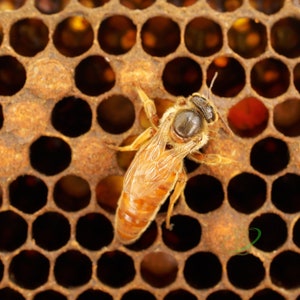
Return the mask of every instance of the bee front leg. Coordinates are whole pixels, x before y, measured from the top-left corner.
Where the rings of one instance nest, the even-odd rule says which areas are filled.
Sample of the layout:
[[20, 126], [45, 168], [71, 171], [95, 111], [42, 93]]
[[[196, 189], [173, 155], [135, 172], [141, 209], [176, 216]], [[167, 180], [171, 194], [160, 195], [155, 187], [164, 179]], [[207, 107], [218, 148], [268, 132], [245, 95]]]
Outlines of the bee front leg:
[[146, 115], [150, 122], [152, 127], [156, 129], [158, 128], [159, 120], [154, 102], [153, 100], [149, 98], [143, 90], [139, 88], [136, 88], [138, 94], [143, 104], [145, 111]]
[[130, 145], [124, 146], [116, 146], [111, 144], [107, 144], [108, 147], [114, 150], [119, 151], [135, 151], [137, 150], [147, 141], [155, 134], [155, 130], [153, 128], [149, 127], [138, 136]]
[[170, 220], [173, 210], [174, 206], [176, 202], [179, 198], [181, 196], [184, 200], [184, 194], [183, 192], [186, 185], [187, 180], [187, 176], [183, 168], [182, 169], [178, 175], [179, 175], [173, 192], [171, 196], [170, 195], [170, 200], [167, 212], [166, 221], [166, 227], [168, 230], [172, 230], [172, 223], [171, 225]]
[[201, 163], [209, 165], [213, 165], [226, 164], [233, 163], [236, 161], [227, 157], [222, 156], [218, 154], [206, 154], [199, 152], [192, 152], [188, 157], [198, 163]]

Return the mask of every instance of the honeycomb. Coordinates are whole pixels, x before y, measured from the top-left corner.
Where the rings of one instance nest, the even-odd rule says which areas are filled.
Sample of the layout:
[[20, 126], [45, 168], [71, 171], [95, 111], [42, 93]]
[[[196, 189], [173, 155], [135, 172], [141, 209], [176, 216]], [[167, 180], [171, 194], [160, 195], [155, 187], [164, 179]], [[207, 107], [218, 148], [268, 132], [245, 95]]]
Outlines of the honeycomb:
[[[0, 208], [0, 300], [90, 300], [103, 299], [224, 300], [300, 299], [300, 162], [299, 154], [300, 114], [300, 2], [296, 0], [144, 0], [0, 0], [0, 179], [1, 193]], [[184, 193], [186, 197], [178, 202], [171, 220], [174, 225], [172, 232], [165, 228], [166, 203], [162, 206], [158, 215], [138, 241], [128, 246], [121, 245], [114, 235], [114, 214], [122, 186], [122, 178], [135, 153], [115, 152], [107, 144], [128, 145], [149, 125], [134, 86], [140, 86], [155, 102], [159, 116], [179, 97], [199, 92], [209, 96], [216, 106], [222, 119], [212, 131], [205, 153], [216, 153], [232, 159], [232, 163], [213, 166], [200, 165], [186, 159], [185, 166], [189, 177]], [[217, 72], [217, 78], [211, 87], [212, 79]]]

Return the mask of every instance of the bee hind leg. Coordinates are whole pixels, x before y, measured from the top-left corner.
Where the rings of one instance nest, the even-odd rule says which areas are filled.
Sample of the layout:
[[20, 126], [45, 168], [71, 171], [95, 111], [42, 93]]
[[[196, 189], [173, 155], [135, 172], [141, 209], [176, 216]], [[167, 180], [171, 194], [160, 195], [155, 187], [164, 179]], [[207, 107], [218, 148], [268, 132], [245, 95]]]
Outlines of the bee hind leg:
[[107, 144], [107, 146], [111, 149], [118, 151], [134, 151], [138, 150], [141, 146], [153, 136], [155, 132], [153, 129], [154, 128], [149, 127], [138, 136], [130, 145], [122, 146], [118, 146], [110, 144]]
[[204, 163], [202, 164], [212, 165], [227, 164], [236, 162], [236, 161], [230, 158], [217, 154], [206, 154], [199, 152], [192, 152], [188, 157], [194, 161], [198, 163]]
[[178, 179], [175, 186], [174, 190], [170, 197], [170, 200], [167, 212], [166, 221], [166, 227], [168, 230], [172, 230], [173, 224], [170, 223], [170, 219], [173, 211], [174, 206], [176, 202], [179, 198], [181, 196], [184, 200], [184, 194], [183, 192], [186, 185], [187, 180], [187, 176], [184, 170], [183, 168], [179, 174]]
[[146, 115], [150, 122], [152, 127], [156, 129], [158, 128], [159, 120], [154, 102], [153, 100], [149, 98], [143, 90], [139, 88], [136, 88], [139, 97], [143, 103], [144, 108]]

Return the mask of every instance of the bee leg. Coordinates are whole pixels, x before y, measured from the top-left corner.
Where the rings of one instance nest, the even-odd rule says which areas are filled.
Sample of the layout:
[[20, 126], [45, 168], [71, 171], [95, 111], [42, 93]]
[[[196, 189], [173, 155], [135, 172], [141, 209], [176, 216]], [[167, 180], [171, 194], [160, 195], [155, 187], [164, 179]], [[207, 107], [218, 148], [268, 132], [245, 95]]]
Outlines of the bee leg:
[[136, 88], [138, 94], [143, 104], [145, 111], [146, 115], [150, 122], [152, 127], [156, 129], [158, 128], [159, 120], [154, 102], [153, 100], [149, 98], [143, 90], [139, 88]]
[[124, 146], [116, 146], [111, 144], [107, 144], [108, 147], [114, 150], [121, 151], [134, 151], [138, 150], [141, 146], [153, 136], [155, 132], [153, 128], [149, 127], [138, 136], [130, 145]]
[[196, 162], [205, 164], [210, 165], [227, 164], [236, 162], [233, 159], [216, 154], [207, 154], [199, 152], [192, 152], [188, 157]]
[[170, 200], [167, 212], [166, 221], [166, 227], [168, 230], [172, 230], [172, 223], [171, 225], [170, 220], [173, 210], [174, 206], [176, 202], [179, 198], [181, 196], [184, 200], [184, 194], [183, 192], [186, 185], [187, 180], [187, 176], [183, 168], [178, 177], [178, 181], [177, 181], [173, 192], [171, 196], [170, 195]]

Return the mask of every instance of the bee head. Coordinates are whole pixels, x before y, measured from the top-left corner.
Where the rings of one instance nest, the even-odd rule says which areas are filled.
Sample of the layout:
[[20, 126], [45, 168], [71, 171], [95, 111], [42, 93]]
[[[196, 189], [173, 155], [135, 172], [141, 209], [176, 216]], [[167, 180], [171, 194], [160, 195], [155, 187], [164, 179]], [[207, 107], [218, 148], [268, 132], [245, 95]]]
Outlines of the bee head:
[[210, 104], [208, 100], [202, 96], [201, 96], [198, 94], [193, 94], [191, 97], [190, 101], [196, 106], [197, 110], [201, 112], [201, 113], [204, 117], [206, 119], [207, 123], [211, 123], [215, 121], [216, 119], [216, 113], [214, 107]]

